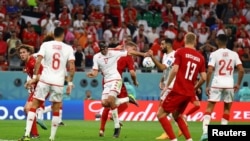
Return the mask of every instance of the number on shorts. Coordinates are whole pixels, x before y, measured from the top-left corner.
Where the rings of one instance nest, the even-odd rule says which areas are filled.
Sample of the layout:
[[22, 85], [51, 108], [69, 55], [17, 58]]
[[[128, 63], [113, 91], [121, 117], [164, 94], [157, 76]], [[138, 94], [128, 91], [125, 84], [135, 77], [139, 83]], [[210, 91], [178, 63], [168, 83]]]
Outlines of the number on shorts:
[[228, 71], [231, 76], [233, 69], [232, 65], [231, 67], [232, 60], [231, 58], [229, 61], [224, 60], [220, 60], [219, 63], [220, 66], [219, 71], [219, 75], [226, 75], [226, 74]]
[[59, 68], [60, 64], [60, 54], [58, 53], [54, 53], [53, 56], [52, 64], [52, 68], [56, 70]]
[[189, 61], [187, 64], [187, 67], [185, 75], [185, 79], [192, 80], [193, 78], [193, 76], [195, 72], [197, 65], [198, 64]]

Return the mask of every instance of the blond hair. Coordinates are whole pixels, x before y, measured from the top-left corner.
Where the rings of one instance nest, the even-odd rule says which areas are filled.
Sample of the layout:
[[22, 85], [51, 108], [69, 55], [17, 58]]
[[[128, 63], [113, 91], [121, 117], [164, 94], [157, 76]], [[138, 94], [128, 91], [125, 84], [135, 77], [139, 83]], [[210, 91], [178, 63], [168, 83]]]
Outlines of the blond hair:
[[194, 33], [190, 32], [188, 32], [185, 36], [185, 44], [189, 44], [194, 45], [196, 44], [196, 35]]

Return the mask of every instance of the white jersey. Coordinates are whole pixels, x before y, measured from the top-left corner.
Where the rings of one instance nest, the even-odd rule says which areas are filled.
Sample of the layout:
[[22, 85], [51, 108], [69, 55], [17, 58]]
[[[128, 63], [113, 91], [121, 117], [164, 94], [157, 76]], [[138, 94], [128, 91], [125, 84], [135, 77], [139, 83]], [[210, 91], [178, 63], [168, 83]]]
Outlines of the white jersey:
[[[175, 51], [173, 51], [169, 53], [168, 54], [164, 53], [162, 61], [162, 64], [166, 65], [167, 69], [166, 68], [163, 72], [163, 73], [164, 82], [165, 86], [168, 80], [168, 77], [170, 72], [175, 59], [174, 57], [175, 53]], [[174, 87], [173, 86], [174, 80], [173, 80], [169, 87], [170, 88]]]
[[40, 79], [40, 81], [44, 82], [48, 84], [63, 86], [64, 84], [64, 80], [66, 75], [66, 71], [65, 71], [68, 60], [75, 60], [75, 58], [72, 47], [62, 42], [58, 41], [47, 41], [49, 42], [44, 42], [41, 46], [39, 52], [36, 54], [43, 56], [43, 60], [44, 60], [43, 64], [44, 66]]
[[233, 75], [235, 66], [242, 64], [242, 63], [237, 53], [226, 48], [221, 48], [211, 53], [210, 56], [208, 66], [210, 66], [214, 67], [214, 76], [212, 82], [211, 87], [226, 88], [233, 88], [234, 84], [234, 82]]
[[120, 57], [125, 56], [127, 55], [127, 51], [123, 50], [120, 51], [116, 50], [108, 50], [108, 53], [105, 55], [101, 54], [101, 52], [98, 53], [94, 55], [93, 60], [93, 69], [97, 70], [101, 70], [102, 73], [104, 77], [104, 82], [107, 82], [113, 80], [121, 79], [121, 77], [117, 69], [117, 62]]

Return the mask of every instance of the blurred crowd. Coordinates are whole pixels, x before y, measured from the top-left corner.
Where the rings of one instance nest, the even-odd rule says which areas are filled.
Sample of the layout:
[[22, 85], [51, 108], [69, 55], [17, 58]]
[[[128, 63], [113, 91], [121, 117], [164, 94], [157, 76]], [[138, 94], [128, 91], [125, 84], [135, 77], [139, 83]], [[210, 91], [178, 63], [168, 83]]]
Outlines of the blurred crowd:
[[[197, 48], [204, 56], [207, 62], [210, 53], [217, 49], [214, 38], [219, 34], [227, 34], [229, 41], [227, 47], [239, 54], [245, 68], [250, 68], [250, 0], [153, 0], [0, 0], [0, 70], [4, 71], [8, 70], [17, 71], [22, 70], [22, 63], [19, 58], [16, 48], [23, 44], [27, 44], [34, 47], [35, 52], [37, 52], [45, 36], [53, 31], [55, 27], [60, 26], [65, 29], [65, 42], [73, 47], [75, 51], [77, 71], [83, 71], [87, 68], [92, 68], [92, 63], [93, 55], [99, 51], [98, 42], [104, 40], [111, 48], [130, 40], [134, 41], [138, 46], [138, 51], [146, 51], [149, 49], [153, 50], [154, 55], [161, 61], [162, 55], [160, 45], [161, 38], [171, 38], [173, 41], [174, 50], [184, 46], [183, 36], [188, 32], [194, 32], [197, 36]], [[135, 65], [138, 69], [142, 67], [141, 63], [143, 59], [137, 57], [135, 60]]]

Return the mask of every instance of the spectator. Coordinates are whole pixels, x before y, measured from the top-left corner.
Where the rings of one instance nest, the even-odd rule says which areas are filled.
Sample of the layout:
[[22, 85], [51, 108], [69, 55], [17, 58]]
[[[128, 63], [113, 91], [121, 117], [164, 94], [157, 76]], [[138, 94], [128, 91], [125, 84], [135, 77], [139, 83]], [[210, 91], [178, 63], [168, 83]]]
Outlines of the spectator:
[[172, 40], [176, 38], [178, 31], [176, 29], [176, 25], [175, 27], [174, 23], [170, 23], [169, 22], [168, 27], [165, 31], [164, 34], [166, 38], [172, 39]]
[[233, 4], [229, 2], [227, 5], [227, 7], [223, 10], [221, 20], [222, 18], [222, 20], [224, 24], [228, 24], [229, 23], [229, 19], [232, 17], [236, 16], [237, 12], [237, 11], [233, 5]]
[[87, 44], [84, 50], [85, 58], [85, 66], [88, 67], [92, 67], [93, 63], [93, 57], [95, 53], [94, 48], [93, 50], [93, 45], [94, 47], [96, 43], [95, 43], [91, 37], [91, 35], [89, 35]]
[[246, 7], [242, 9], [242, 13], [246, 18], [249, 23], [250, 21], [250, 4], [248, 1], [245, 6]]
[[88, 4], [93, 5], [96, 7], [99, 7], [100, 12], [103, 13], [104, 11], [104, 7], [106, 3], [106, 0], [90, 0], [90, 3]]
[[9, 56], [11, 49], [15, 49], [17, 44], [17, 43], [21, 43], [21, 41], [17, 36], [15, 31], [11, 31], [11, 37], [7, 39], [7, 42], [6, 40], [8, 47], [8, 54], [7, 55]]
[[250, 102], [250, 89], [248, 84], [249, 83], [245, 81], [244, 83], [243, 81], [243, 87], [241, 88], [236, 96], [236, 100], [239, 100], [241, 102]]
[[90, 90], [86, 90], [85, 92], [85, 96], [84, 100], [94, 100], [92, 97], [92, 92]]
[[162, 8], [162, 5], [156, 0], [151, 0], [149, 4], [148, 5], [148, 10], [154, 13], [160, 13]]
[[0, 32], [0, 56], [2, 56], [6, 57], [7, 55], [8, 46], [6, 42], [6, 41], [3, 40], [3, 34], [4, 33]]
[[116, 26], [120, 27], [121, 25], [121, 7], [120, 0], [110, 0], [106, 3], [109, 4], [110, 8], [110, 12], [112, 16], [112, 21], [115, 27], [118, 27]]
[[246, 68], [250, 68], [250, 48], [249, 50], [250, 47], [247, 46], [243, 48], [243, 53], [240, 57], [240, 58], [242, 61], [243, 67]]
[[179, 48], [185, 47], [184, 46], [184, 37], [185, 33], [181, 31], [180, 30], [177, 34], [177, 36], [173, 41], [173, 49], [176, 50]]
[[0, 71], [7, 71], [8, 69], [8, 64], [6, 59], [5, 56], [1, 55], [0, 56]]
[[137, 16], [137, 14], [138, 14], [136, 9], [132, 6], [132, 2], [130, 1], [128, 1], [127, 4], [127, 6], [124, 10], [124, 22], [129, 25], [135, 25], [136, 20]]
[[149, 42], [149, 44], [152, 44], [155, 40], [155, 39], [159, 38], [159, 33], [157, 32], [157, 28], [158, 27], [154, 26], [153, 25], [152, 30], [148, 31], [147, 35]]
[[122, 27], [118, 29], [118, 34], [117, 32], [119, 42], [123, 41], [123, 38], [124, 40], [127, 36], [131, 36], [131, 33], [128, 27], [127, 26], [127, 25], [124, 21], [122, 24]]
[[85, 67], [85, 55], [83, 51], [81, 46], [79, 44], [76, 49], [76, 51], [74, 55], [75, 55], [75, 61], [76, 71], [84, 71]]
[[75, 14], [77, 15], [75, 20], [73, 22], [73, 28], [76, 29], [81, 30], [79, 29], [84, 29], [84, 22], [85, 22], [83, 18], [83, 15], [80, 13]]
[[15, 48], [11, 48], [9, 54], [8, 54], [9, 70], [14, 71], [18, 71], [22, 70], [21, 67], [21, 59], [19, 57], [18, 47], [21, 45], [21, 41], [17, 40], [15, 44]]
[[187, 15], [184, 16], [184, 22], [183, 20], [180, 24], [180, 29], [183, 31], [188, 32], [188, 26], [192, 26], [193, 28], [193, 24], [190, 20], [190, 17]]

